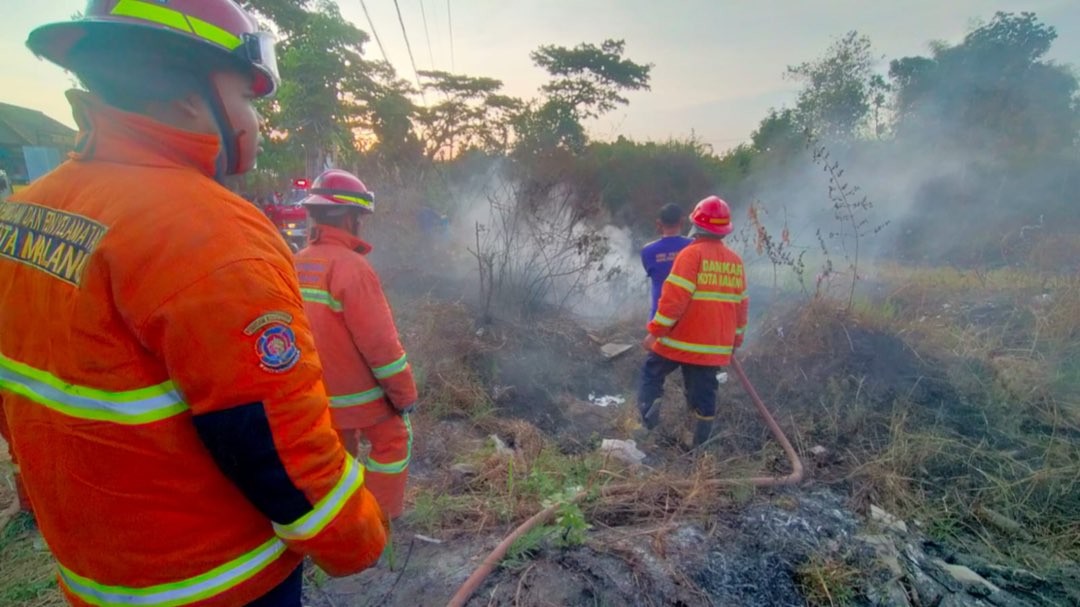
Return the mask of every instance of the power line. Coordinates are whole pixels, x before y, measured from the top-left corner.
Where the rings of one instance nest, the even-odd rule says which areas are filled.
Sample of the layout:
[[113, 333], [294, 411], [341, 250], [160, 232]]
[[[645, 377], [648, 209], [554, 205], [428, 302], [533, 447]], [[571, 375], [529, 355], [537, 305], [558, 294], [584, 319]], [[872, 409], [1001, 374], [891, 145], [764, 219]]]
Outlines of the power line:
[[451, 67], [451, 72], [456, 72], [456, 66], [454, 48], [454, 40], [451, 10], [451, 0], [447, 0], [447, 11], [449, 31], [450, 43]]
[[429, 52], [429, 58], [432, 70], [436, 69], [434, 60], [431, 40], [423, 0], [419, 0], [427, 44]]
[[[411, 65], [423, 99], [424, 95], [423, 86], [420, 79], [407, 33], [407, 32], [400, 9], [398, 0], [393, 0], [407, 49]], [[426, 97], [424, 100], [426, 106]]]
[[374, 25], [367, 8], [364, 0], [359, 0], [369, 25], [369, 27], [383, 57], [384, 62], [389, 63], [388, 55], [387, 55], [379, 37], [375, 29]]

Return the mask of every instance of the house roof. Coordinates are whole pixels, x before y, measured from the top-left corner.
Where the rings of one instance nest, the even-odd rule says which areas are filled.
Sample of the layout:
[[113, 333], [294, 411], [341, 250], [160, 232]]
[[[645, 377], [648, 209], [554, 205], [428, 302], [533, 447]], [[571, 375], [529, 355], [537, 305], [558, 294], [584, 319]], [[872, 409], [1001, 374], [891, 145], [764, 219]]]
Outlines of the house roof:
[[65, 148], [72, 146], [76, 134], [74, 130], [36, 110], [4, 103], [0, 103], [0, 146], [53, 146]]

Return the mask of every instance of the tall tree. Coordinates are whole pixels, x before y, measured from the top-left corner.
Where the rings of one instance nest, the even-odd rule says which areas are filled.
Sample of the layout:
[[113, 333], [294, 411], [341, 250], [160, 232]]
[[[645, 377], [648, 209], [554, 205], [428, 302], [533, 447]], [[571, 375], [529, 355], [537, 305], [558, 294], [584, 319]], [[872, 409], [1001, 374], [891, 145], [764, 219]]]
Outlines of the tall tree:
[[1054, 28], [1039, 21], [1033, 13], [1018, 14], [998, 12], [990, 22], [973, 30], [957, 45], [936, 44], [931, 57], [908, 57], [892, 61], [890, 75], [897, 89], [898, 130], [906, 137], [928, 138], [969, 149], [998, 150], [1013, 154], [1054, 153], [1072, 148], [1076, 143], [1080, 119], [1077, 103], [1078, 81], [1073, 71], [1044, 59], [1057, 35]]
[[423, 131], [425, 154], [430, 160], [440, 156], [448, 158], [470, 149], [478, 149], [491, 152], [504, 152], [509, 141], [508, 122], [511, 115], [523, 105], [519, 100], [499, 94], [503, 83], [497, 79], [453, 74], [442, 71], [422, 71], [418, 73], [431, 104], [418, 110], [417, 120]]
[[530, 55], [535, 65], [546, 70], [553, 79], [541, 88], [544, 98], [525, 109], [514, 123], [518, 131], [519, 151], [534, 151], [558, 148], [580, 151], [587, 141], [583, 124], [584, 119], [597, 117], [629, 103], [624, 92], [649, 89], [651, 64], [639, 64], [625, 58], [625, 41], [608, 39], [599, 46], [585, 42], [573, 48], [550, 45], [542, 46]]
[[819, 138], [844, 141], [853, 139], [868, 127], [872, 131], [880, 131], [877, 125], [868, 124], [872, 108], [884, 109], [886, 82], [879, 76], [875, 77], [874, 69], [879, 59], [873, 54], [870, 38], [851, 31], [831, 45], [822, 58], [788, 67], [787, 76], [804, 84], [796, 104], [797, 116], [803, 127]]
[[307, 175], [317, 174], [324, 166], [348, 164], [360, 150], [360, 140], [367, 139], [368, 146], [399, 162], [419, 155], [419, 145], [413, 132], [411, 119], [415, 109], [410, 99], [413, 90], [399, 78], [387, 63], [366, 60], [364, 46], [370, 40], [367, 34], [342, 17], [337, 3], [331, 0], [248, 0], [245, 5], [270, 23], [279, 36], [278, 59], [283, 81], [277, 96], [264, 105], [269, 153], [263, 165], [294, 170], [299, 165]]

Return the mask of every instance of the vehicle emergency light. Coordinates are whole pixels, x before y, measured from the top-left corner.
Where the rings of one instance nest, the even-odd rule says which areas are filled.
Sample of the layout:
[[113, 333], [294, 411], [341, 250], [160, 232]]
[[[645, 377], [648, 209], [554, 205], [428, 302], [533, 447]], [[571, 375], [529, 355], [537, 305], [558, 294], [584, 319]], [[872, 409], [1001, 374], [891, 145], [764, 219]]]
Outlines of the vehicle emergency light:
[[310, 186], [310, 182], [308, 179], [301, 178], [293, 180], [293, 184], [296, 188], [301, 189], [306, 189]]

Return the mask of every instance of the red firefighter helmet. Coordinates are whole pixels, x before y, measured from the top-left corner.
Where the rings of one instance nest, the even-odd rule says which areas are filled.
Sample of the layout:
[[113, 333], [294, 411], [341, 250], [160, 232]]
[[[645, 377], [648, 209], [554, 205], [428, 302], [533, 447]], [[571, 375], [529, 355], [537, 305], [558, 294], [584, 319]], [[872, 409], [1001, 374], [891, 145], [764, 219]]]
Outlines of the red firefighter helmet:
[[325, 171], [312, 182], [309, 192], [311, 194], [300, 203], [307, 207], [335, 207], [345, 209], [354, 208], [364, 213], [372, 213], [374, 209], [374, 193], [370, 191], [360, 179], [346, 171], [335, 169]]
[[725, 201], [716, 196], [710, 196], [698, 202], [691, 214], [690, 218], [694, 225], [710, 233], [720, 236], [724, 236], [732, 232], [731, 213], [729, 206]]
[[[89, 0], [82, 17], [75, 21], [47, 24], [32, 31], [26, 45], [37, 55], [70, 70], [73, 66], [72, 54], [83, 41], [93, 39], [108, 43], [129, 36], [145, 47], [145, 53], [184, 53], [184, 49], [208, 51], [208, 56], [219, 58], [223, 65], [230, 65], [252, 74], [254, 92], [261, 97], [275, 92], [279, 79], [272, 33], [259, 31], [257, 22], [233, 0], [172, 0], [168, 2], [153, 0]], [[220, 66], [211, 64], [206, 66], [207, 73]]]

